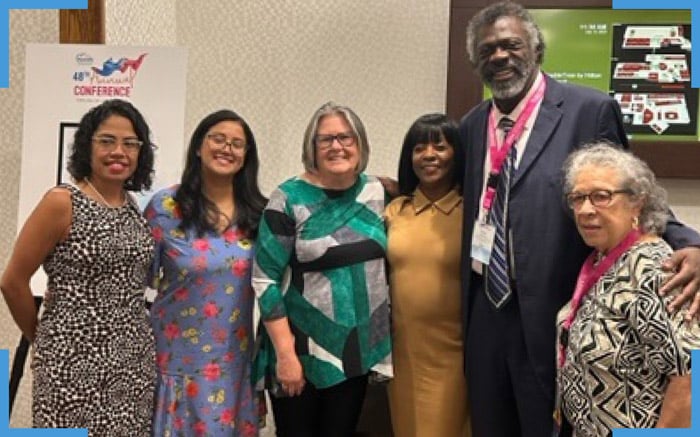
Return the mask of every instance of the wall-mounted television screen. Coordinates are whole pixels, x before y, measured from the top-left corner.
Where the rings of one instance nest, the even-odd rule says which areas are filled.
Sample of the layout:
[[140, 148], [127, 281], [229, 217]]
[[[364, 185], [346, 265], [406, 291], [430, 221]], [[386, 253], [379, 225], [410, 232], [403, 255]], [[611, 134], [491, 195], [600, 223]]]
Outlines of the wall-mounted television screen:
[[[691, 88], [690, 75], [691, 58], [690, 11], [683, 10], [539, 9], [529, 9], [541, 29], [546, 43], [543, 71], [558, 80], [596, 88], [613, 96], [620, 104], [627, 134], [633, 140], [698, 141], [698, 89]], [[484, 93], [485, 98], [491, 97], [487, 89]]]

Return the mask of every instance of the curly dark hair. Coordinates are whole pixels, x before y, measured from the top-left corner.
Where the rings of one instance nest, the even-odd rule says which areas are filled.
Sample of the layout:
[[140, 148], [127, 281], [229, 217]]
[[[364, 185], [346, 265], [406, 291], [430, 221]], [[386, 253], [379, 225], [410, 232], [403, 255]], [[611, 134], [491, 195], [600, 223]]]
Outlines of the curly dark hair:
[[202, 188], [202, 163], [199, 153], [207, 133], [214, 125], [224, 121], [231, 121], [239, 123], [242, 127], [246, 138], [247, 147], [243, 166], [235, 175], [233, 179], [235, 210], [235, 215], [233, 219], [239, 229], [245, 233], [247, 237], [253, 239], [257, 237], [258, 227], [262, 212], [267, 203], [267, 198], [262, 195], [258, 185], [258, 178], [259, 160], [256, 142], [252, 131], [244, 119], [236, 113], [230, 110], [224, 109], [212, 113], [202, 119], [192, 134], [187, 153], [185, 168], [183, 172], [180, 185], [175, 194], [175, 199], [183, 216], [179, 227], [183, 230], [194, 227], [198, 235], [202, 236], [207, 231], [215, 232], [215, 226], [211, 218], [217, 216], [218, 210], [213, 202], [204, 195]]
[[141, 191], [150, 189], [152, 184], [154, 160], [153, 145], [150, 140], [150, 129], [141, 113], [128, 101], [117, 99], [105, 100], [99, 105], [92, 108], [81, 118], [78, 128], [75, 133], [70, 155], [68, 160], [67, 169], [75, 181], [81, 181], [91, 176], [92, 172], [91, 162], [92, 154], [92, 139], [95, 133], [103, 122], [112, 115], [124, 117], [130, 121], [137, 137], [143, 143], [139, 151], [137, 166], [133, 174], [125, 181], [124, 188], [130, 191]]
[[468, 24], [466, 31], [466, 45], [468, 58], [471, 64], [475, 66], [478, 65], [478, 46], [481, 41], [480, 32], [486, 27], [491, 26], [502, 17], [512, 17], [520, 20], [524, 29], [528, 33], [530, 48], [535, 55], [536, 64], [542, 65], [546, 46], [543, 36], [539, 27], [529, 12], [521, 5], [511, 1], [507, 0], [489, 5], [475, 14]]
[[454, 151], [453, 161], [454, 165], [452, 185], [459, 188], [463, 180], [465, 168], [465, 151], [460, 139], [457, 124], [445, 115], [436, 112], [419, 117], [410, 127], [404, 139], [399, 160], [398, 179], [400, 195], [411, 195], [419, 184], [419, 180], [413, 169], [412, 155], [414, 147], [420, 143], [437, 143], [441, 141], [441, 135], [452, 147]]

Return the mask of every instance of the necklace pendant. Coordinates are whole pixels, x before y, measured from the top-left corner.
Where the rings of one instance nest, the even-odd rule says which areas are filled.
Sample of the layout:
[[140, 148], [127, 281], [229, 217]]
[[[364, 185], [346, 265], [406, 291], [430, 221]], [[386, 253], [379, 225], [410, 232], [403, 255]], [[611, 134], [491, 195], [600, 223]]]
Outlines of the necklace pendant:
[[122, 199], [123, 199], [120, 205], [114, 206], [107, 201], [101, 193], [90, 181], [86, 176], [85, 180], [86, 184], [91, 188], [101, 202], [108, 208], [113, 209], [122, 207], [127, 204], [127, 199], [126, 194], [122, 188]]

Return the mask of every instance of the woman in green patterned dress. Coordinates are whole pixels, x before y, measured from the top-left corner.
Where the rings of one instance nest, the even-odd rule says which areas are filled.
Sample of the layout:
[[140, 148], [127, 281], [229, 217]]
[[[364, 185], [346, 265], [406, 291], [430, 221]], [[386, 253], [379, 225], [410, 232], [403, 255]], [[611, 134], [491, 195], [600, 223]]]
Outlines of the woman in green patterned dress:
[[363, 174], [368, 162], [369, 146], [362, 122], [351, 109], [328, 102], [315, 112], [306, 130], [302, 156], [305, 172], [282, 183], [272, 194], [260, 226], [252, 283], [258, 297], [264, 326], [255, 365], [260, 385], [270, 391], [278, 436], [352, 436], [356, 425], [370, 372], [391, 376], [388, 294], [384, 262], [386, 238], [382, 216], [385, 204], [385, 191], [379, 179]]

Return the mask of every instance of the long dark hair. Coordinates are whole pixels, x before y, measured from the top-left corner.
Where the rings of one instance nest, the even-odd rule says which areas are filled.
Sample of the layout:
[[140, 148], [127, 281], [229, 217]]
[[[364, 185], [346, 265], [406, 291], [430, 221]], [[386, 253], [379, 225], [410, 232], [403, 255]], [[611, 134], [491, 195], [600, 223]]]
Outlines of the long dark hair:
[[256, 239], [261, 214], [268, 200], [260, 192], [257, 179], [259, 166], [259, 162], [256, 142], [252, 131], [243, 118], [233, 111], [224, 109], [210, 114], [202, 119], [192, 134], [188, 148], [185, 168], [183, 172], [180, 185], [175, 195], [175, 199], [183, 216], [180, 226], [183, 230], [193, 226], [199, 236], [208, 231], [215, 231], [215, 226], [209, 218], [216, 215], [217, 209], [214, 203], [205, 196], [202, 190], [202, 163], [199, 155], [205, 136], [211, 127], [223, 121], [231, 121], [239, 123], [243, 128], [245, 134], [247, 147], [242, 168], [235, 174], [233, 181], [235, 208], [235, 216], [233, 220], [241, 231], [249, 238]]
[[420, 116], [411, 126], [405, 136], [400, 156], [398, 174], [399, 192], [403, 195], [411, 195], [418, 185], [419, 180], [414, 171], [412, 160], [413, 150], [417, 144], [438, 143], [444, 137], [445, 141], [451, 145], [454, 151], [453, 162], [453, 175], [452, 186], [460, 187], [464, 177], [465, 165], [465, 151], [460, 139], [457, 124], [445, 115], [437, 112]]
[[137, 137], [143, 143], [139, 151], [137, 166], [134, 172], [124, 183], [124, 189], [131, 191], [140, 191], [150, 189], [152, 182], [154, 159], [153, 146], [150, 139], [150, 129], [141, 113], [128, 101], [116, 99], [103, 101], [100, 105], [91, 108], [81, 119], [78, 128], [75, 133], [70, 155], [68, 160], [67, 169], [75, 181], [81, 181], [91, 176], [92, 172], [91, 162], [92, 154], [92, 139], [99, 126], [108, 118], [113, 115], [124, 117], [130, 121]]

